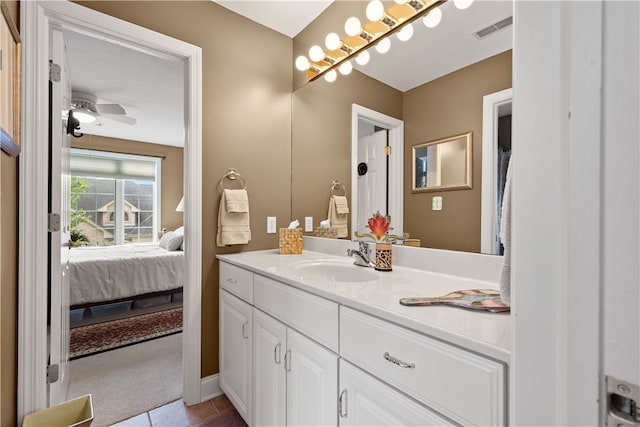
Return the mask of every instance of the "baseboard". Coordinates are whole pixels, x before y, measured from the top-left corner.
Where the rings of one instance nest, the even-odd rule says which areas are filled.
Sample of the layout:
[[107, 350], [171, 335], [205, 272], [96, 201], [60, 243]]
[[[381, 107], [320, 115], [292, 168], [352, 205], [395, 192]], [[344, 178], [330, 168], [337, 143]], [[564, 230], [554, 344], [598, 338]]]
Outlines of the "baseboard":
[[219, 385], [219, 374], [215, 374], [201, 379], [201, 401], [203, 402], [223, 394], [223, 392]]

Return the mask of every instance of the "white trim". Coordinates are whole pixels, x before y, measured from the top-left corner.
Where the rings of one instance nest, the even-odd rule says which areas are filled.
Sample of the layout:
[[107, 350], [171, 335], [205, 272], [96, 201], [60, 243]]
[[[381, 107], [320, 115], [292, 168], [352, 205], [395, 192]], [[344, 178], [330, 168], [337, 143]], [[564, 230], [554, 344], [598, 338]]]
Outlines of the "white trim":
[[483, 123], [482, 146], [482, 174], [481, 219], [481, 254], [497, 254], [497, 232], [496, 226], [497, 206], [497, 162], [498, 130], [497, 125], [499, 107], [505, 104], [511, 103], [513, 90], [509, 88], [483, 97]]
[[201, 381], [201, 401], [203, 402], [214, 398], [223, 394], [222, 388], [221, 390], [220, 385], [220, 373], [203, 378]]
[[392, 219], [393, 234], [402, 235], [403, 231], [403, 209], [404, 149], [404, 122], [395, 118], [356, 104], [352, 104], [351, 179], [351, 233], [355, 231], [358, 215], [357, 199], [358, 190], [357, 167], [355, 163], [358, 156], [358, 120], [362, 119], [377, 126], [389, 129], [389, 144], [391, 148], [391, 160], [389, 166], [389, 213]]
[[23, 78], [22, 97], [24, 106], [22, 120], [23, 149], [20, 159], [19, 185], [21, 189], [19, 197], [19, 240], [18, 363], [18, 375], [17, 416], [19, 424], [25, 414], [47, 407], [46, 365], [48, 352], [46, 327], [47, 299], [47, 278], [46, 263], [33, 262], [47, 258], [46, 203], [48, 165], [46, 144], [48, 139], [48, 39], [50, 25], [64, 26], [95, 36], [117, 40], [123, 45], [154, 55], [185, 61], [186, 100], [185, 105], [186, 135], [184, 153], [184, 168], [189, 172], [185, 180], [185, 227], [186, 259], [184, 297], [183, 372], [183, 400], [188, 404], [199, 403], [201, 390], [201, 266], [202, 262], [201, 237], [201, 202], [202, 102], [201, 96], [202, 78], [202, 52], [198, 47], [69, 2], [21, 2], [21, 25], [23, 36]]

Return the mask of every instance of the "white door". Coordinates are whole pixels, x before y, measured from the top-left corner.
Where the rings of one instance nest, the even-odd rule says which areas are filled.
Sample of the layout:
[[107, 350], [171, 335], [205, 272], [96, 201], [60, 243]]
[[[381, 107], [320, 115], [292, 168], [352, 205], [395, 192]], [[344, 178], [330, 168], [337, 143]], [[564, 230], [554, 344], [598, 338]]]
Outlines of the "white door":
[[253, 373], [254, 407], [253, 418], [255, 426], [286, 426], [286, 373], [283, 360], [286, 349], [286, 333], [287, 329], [285, 325], [254, 308], [253, 313]]
[[338, 357], [318, 344], [288, 328], [287, 333], [287, 351], [285, 357], [285, 364], [287, 372], [287, 426], [328, 426], [337, 425], [337, 417]]
[[371, 376], [365, 373], [342, 359], [340, 363], [340, 373], [339, 420], [340, 426], [435, 426], [456, 425], [435, 414], [422, 405], [401, 394], [397, 391]]
[[385, 147], [387, 144], [387, 130], [382, 130], [358, 139], [358, 155], [357, 164], [365, 163], [367, 167], [366, 173], [358, 176], [358, 210], [357, 227], [355, 231], [362, 233], [369, 232], [367, 226], [367, 219], [378, 211], [383, 215], [387, 215], [387, 169], [387, 162], [388, 156], [385, 155]]
[[220, 294], [220, 353], [220, 387], [224, 392], [247, 424], [251, 425], [252, 389], [251, 385], [252, 375], [252, 342], [251, 338], [252, 318], [252, 309], [250, 305], [221, 289]]
[[66, 400], [68, 387], [69, 321], [69, 254], [70, 228], [69, 224], [70, 198], [70, 186], [69, 159], [70, 141], [66, 131], [66, 121], [61, 112], [69, 110], [71, 94], [63, 35], [60, 30], [53, 29], [51, 54], [52, 68], [50, 83], [51, 93], [49, 109], [51, 118], [50, 143], [50, 160], [51, 164], [49, 179], [50, 186], [49, 201], [50, 222], [49, 257], [50, 261], [49, 276], [50, 309], [49, 338], [49, 404], [53, 405]]

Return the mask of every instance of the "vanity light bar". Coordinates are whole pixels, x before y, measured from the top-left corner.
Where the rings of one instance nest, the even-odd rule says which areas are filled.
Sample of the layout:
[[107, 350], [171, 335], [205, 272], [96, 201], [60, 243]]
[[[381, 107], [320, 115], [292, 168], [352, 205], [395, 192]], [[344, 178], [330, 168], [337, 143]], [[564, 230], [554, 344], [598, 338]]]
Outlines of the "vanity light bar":
[[403, 4], [394, 4], [385, 10], [380, 20], [367, 22], [362, 26], [358, 35], [348, 36], [341, 40], [341, 47], [334, 50], [324, 50], [324, 59], [317, 61], [309, 61], [309, 67], [307, 71], [307, 81], [312, 82], [332, 70], [337, 69], [342, 64], [395, 33], [399, 32], [402, 28], [423, 16], [433, 9], [445, 3], [448, 0], [410, 0]]

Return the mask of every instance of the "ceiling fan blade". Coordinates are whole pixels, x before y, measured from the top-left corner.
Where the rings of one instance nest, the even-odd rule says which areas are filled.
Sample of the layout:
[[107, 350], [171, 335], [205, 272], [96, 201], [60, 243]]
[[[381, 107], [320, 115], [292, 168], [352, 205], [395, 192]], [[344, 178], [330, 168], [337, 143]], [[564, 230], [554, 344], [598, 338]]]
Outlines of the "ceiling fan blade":
[[104, 114], [100, 116], [108, 119], [115, 121], [123, 123], [129, 125], [135, 125], [138, 121], [134, 118], [130, 117], [121, 115], [108, 114]]
[[109, 114], [122, 115], [126, 115], [126, 111], [125, 110], [121, 105], [117, 104], [96, 104], [95, 107], [98, 113], [101, 114]]

